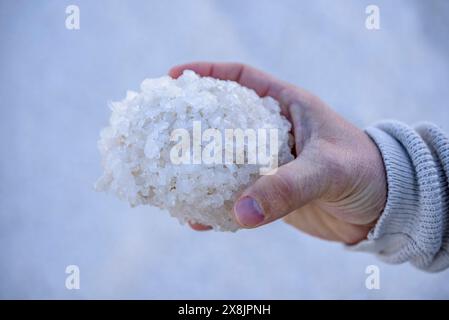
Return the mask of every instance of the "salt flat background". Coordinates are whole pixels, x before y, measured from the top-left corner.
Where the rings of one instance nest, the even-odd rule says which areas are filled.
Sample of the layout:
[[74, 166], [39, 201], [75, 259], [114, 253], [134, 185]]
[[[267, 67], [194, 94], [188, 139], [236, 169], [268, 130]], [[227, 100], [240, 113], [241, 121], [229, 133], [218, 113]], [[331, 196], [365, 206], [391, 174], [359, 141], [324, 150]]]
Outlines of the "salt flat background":
[[[148, 207], [132, 208], [112, 196], [94, 192], [92, 186], [101, 172], [96, 144], [100, 128], [106, 124], [109, 114], [106, 102], [123, 98], [127, 89], [137, 89], [143, 78], [164, 75], [172, 65], [193, 60], [229, 60], [246, 62], [313, 91], [361, 128], [383, 118], [393, 118], [412, 123], [423, 120], [434, 121], [449, 132], [449, 37], [449, 1], [383, 1], [336, 0], [306, 1], [207, 1], [24, 1], [2, 0], [0, 4], [0, 149], [0, 297], [5, 298], [400, 298], [449, 298], [449, 271], [437, 274], [426, 274], [408, 265], [390, 266], [367, 254], [346, 252], [341, 245], [313, 239], [280, 222], [260, 229], [231, 234], [194, 232], [180, 225], [165, 213]], [[381, 11], [381, 30], [373, 32], [364, 28], [366, 4], [379, 4]], [[81, 31], [65, 30], [65, 7], [73, 2], [81, 8]], [[65, 266], [76, 263], [81, 268], [81, 290], [65, 290]], [[377, 264], [381, 271], [381, 291], [365, 290], [365, 266]]]

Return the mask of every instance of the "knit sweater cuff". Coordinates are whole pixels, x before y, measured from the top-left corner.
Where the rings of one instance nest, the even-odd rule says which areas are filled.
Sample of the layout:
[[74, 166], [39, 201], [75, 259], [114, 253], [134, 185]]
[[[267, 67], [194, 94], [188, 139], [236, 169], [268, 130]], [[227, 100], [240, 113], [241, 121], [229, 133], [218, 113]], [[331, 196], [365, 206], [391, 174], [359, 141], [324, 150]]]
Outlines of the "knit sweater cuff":
[[368, 239], [350, 248], [354, 250], [374, 252], [378, 253], [382, 259], [392, 263], [400, 263], [406, 261], [406, 256], [400, 257], [396, 255], [402, 253], [401, 247], [405, 245], [409, 240], [410, 229], [414, 219], [407, 212], [403, 212], [403, 207], [412, 207], [417, 205], [417, 189], [413, 173], [413, 166], [408, 156], [406, 151], [398, 141], [383, 131], [375, 127], [371, 127], [365, 130], [376, 144], [381, 152], [386, 170], [388, 189], [388, 196], [385, 208], [377, 223], [368, 235]]
[[[423, 195], [431, 194], [434, 173], [431, 169], [428, 173], [428, 185], [423, 187], [421, 176], [428, 167], [422, 167], [422, 163], [432, 163], [433, 158], [428, 150], [427, 145], [413, 129], [402, 124], [386, 122], [375, 127], [366, 128], [366, 132], [377, 145], [382, 155], [386, 172], [388, 188], [388, 194], [385, 208], [374, 228], [370, 232], [366, 240], [350, 247], [351, 250], [373, 252], [383, 260], [390, 263], [401, 263], [409, 261], [419, 268], [429, 271], [438, 271], [448, 267], [449, 263], [449, 257], [445, 250], [441, 250], [443, 229], [442, 217], [444, 213], [439, 210], [433, 210], [436, 199], [432, 198], [423, 199]], [[423, 204], [428, 209], [423, 211]]]
[[413, 210], [419, 206], [419, 193], [416, 181], [414, 167], [404, 147], [393, 137], [378, 128], [372, 127], [365, 130], [377, 145], [382, 155], [386, 171], [388, 190], [388, 196], [384, 211], [380, 217], [376, 225], [369, 234], [368, 239], [376, 240], [385, 235], [410, 234], [413, 229], [414, 218], [407, 209]]

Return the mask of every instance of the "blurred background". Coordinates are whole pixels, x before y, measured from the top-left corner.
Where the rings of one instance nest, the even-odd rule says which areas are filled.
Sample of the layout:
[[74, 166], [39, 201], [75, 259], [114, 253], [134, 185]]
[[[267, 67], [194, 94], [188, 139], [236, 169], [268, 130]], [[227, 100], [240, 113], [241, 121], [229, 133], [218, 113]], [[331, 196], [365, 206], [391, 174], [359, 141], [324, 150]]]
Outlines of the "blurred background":
[[[96, 144], [100, 129], [106, 125], [110, 114], [106, 102], [123, 98], [127, 89], [137, 89], [144, 78], [164, 75], [172, 65], [197, 60], [241, 61], [255, 66], [316, 93], [340, 113], [362, 128], [384, 118], [394, 118], [411, 124], [424, 120], [433, 121], [449, 132], [449, 2], [444, 0], [365, 1], [361, 0], [266, 0], [114, 1], [48, 0], [32, 1], [0, 0], [0, 151], [0, 298], [191, 298], [248, 299], [315, 298], [449, 298], [449, 271], [436, 274], [422, 273], [409, 265], [391, 266], [368, 254], [348, 252], [341, 245], [311, 238], [280, 222], [255, 230], [226, 233], [197, 233], [180, 224], [166, 213], [150, 207], [131, 208], [111, 195], [94, 192], [93, 184], [102, 172]], [[380, 7], [380, 30], [365, 29], [366, 8], [370, 3]], [[66, 6], [76, 4], [80, 10], [80, 31], [65, 28]], [[65, 267], [72, 264], [80, 267], [80, 290], [67, 290]], [[380, 267], [380, 290], [367, 290], [365, 268], [373, 264]]]

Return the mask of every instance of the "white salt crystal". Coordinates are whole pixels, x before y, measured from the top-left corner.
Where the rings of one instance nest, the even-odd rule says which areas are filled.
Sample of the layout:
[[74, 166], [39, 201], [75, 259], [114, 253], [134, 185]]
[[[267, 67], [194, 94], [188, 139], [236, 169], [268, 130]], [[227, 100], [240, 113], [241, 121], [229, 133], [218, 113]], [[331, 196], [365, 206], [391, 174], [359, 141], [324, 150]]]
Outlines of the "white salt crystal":
[[[95, 185], [98, 191], [111, 191], [134, 206], [141, 204], [152, 205], [166, 210], [183, 223], [188, 222], [205, 224], [222, 231], [236, 231], [239, 227], [232, 214], [232, 205], [244, 189], [258, 178], [261, 165], [228, 163], [216, 164], [174, 164], [170, 158], [170, 149], [177, 143], [170, 140], [170, 135], [174, 129], [184, 128], [192, 133], [193, 120], [201, 121], [201, 131], [211, 128], [219, 129], [224, 136], [225, 129], [243, 129], [277, 128], [279, 140], [279, 165], [292, 160], [289, 143], [290, 124], [280, 113], [279, 104], [271, 97], [260, 98], [253, 90], [240, 86], [237, 82], [219, 80], [206, 77], [201, 78], [192, 71], [185, 71], [181, 77], [174, 79], [167, 76], [155, 79], [145, 79], [141, 85], [141, 92], [128, 91], [124, 100], [110, 104], [112, 112], [109, 126], [101, 131], [98, 144], [105, 172]], [[256, 152], [253, 145], [247, 152]], [[223, 140], [222, 147], [226, 146]]]

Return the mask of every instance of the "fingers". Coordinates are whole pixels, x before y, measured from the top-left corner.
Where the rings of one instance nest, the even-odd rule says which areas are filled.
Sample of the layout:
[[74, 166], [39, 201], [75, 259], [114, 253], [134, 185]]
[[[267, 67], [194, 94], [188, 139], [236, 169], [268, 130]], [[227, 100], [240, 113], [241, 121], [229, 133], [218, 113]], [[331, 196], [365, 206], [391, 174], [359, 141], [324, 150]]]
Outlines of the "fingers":
[[253, 89], [260, 97], [270, 96], [279, 101], [282, 99], [283, 90], [292, 87], [290, 84], [286, 83], [252, 67], [238, 63], [223, 63], [201, 62], [194, 62], [173, 67], [168, 74], [175, 79], [180, 76], [184, 70], [191, 70], [202, 76], [207, 76], [219, 79], [235, 81], [246, 87]]
[[207, 231], [212, 229], [212, 227], [211, 226], [201, 225], [203, 224], [193, 223], [189, 222], [189, 225], [193, 230], [198, 231]]
[[[257, 182], [245, 191], [240, 199], [235, 205], [234, 210], [237, 220], [242, 226], [249, 228], [262, 225], [273, 221], [306, 204], [320, 195], [320, 177], [324, 175], [315, 167], [301, 157], [294, 161], [278, 169], [275, 175], [261, 177]], [[302, 110], [312, 106], [314, 100], [312, 95], [304, 90], [300, 89], [249, 66], [237, 63], [194, 62], [173, 67], [168, 74], [175, 79], [180, 76], [184, 70], [191, 70], [202, 76], [207, 76], [224, 80], [230, 80], [235, 81], [246, 87], [253, 89], [260, 97], [270, 96], [280, 102], [282, 113], [290, 119], [300, 123]], [[308, 135], [303, 132], [305, 128], [297, 132], [304, 138], [297, 140], [302, 143], [296, 147], [304, 148], [304, 141]], [[290, 114], [290, 109], [292, 109], [295, 114]], [[295, 128], [303, 128], [294, 124]]]
[[260, 177], [252, 186], [245, 190], [240, 198], [236, 203], [234, 207], [234, 211], [237, 221], [244, 227], [250, 228], [266, 224], [278, 219], [318, 198], [323, 194], [325, 182], [323, 171], [319, 167], [310, 161], [301, 157], [279, 168], [275, 174]]

